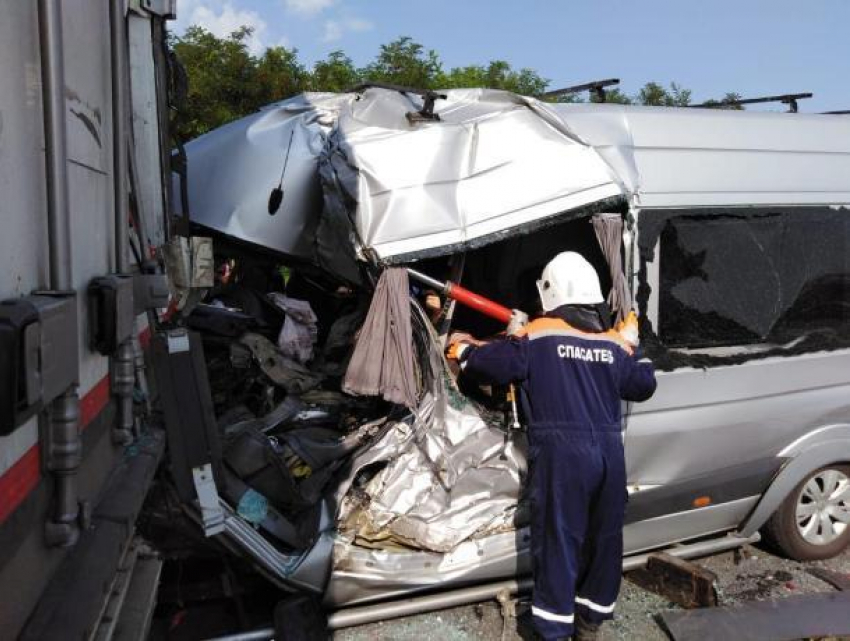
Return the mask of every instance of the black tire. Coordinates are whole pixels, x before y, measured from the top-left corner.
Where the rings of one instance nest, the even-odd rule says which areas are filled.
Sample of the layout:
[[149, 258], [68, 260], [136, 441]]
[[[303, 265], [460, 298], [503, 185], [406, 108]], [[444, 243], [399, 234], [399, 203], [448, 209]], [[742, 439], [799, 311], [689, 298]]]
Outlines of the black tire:
[[[799, 484], [794, 489], [762, 528], [762, 533], [767, 543], [792, 559], [800, 561], [821, 560], [831, 558], [839, 554], [850, 545], [850, 525], [848, 525], [838, 537], [828, 543], [818, 544], [806, 540], [797, 525], [796, 516], [797, 507], [806, 486], [812, 479], [832, 469], [850, 478], [850, 465], [831, 464], [810, 474]], [[844, 506], [850, 507], [850, 499], [843, 501]]]

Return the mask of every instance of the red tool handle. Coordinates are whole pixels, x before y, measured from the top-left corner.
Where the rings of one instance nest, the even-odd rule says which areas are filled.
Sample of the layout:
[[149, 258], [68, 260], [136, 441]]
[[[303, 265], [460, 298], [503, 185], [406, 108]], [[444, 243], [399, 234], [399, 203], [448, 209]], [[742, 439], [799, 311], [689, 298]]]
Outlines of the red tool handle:
[[491, 300], [451, 282], [443, 282], [415, 270], [407, 268], [410, 277], [441, 292], [446, 296], [485, 315], [506, 324], [511, 320], [513, 314], [511, 310]]
[[513, 314], [511, 310], [504, 306], [462, 287], [454, 283], [446, 283], [445, 293], [449, 297], [470, 308], [499, 321], [506, 324], [510, 321]]

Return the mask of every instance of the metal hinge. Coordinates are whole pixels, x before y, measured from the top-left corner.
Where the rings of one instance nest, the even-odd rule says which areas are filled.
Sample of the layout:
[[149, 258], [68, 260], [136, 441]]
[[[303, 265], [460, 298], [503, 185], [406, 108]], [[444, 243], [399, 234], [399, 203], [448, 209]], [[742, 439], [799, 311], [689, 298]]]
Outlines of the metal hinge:
[[225, 517], [221, 507], [219, 498], [210, 463], [192, 469], [193, 479], [199, 502], [205, 537], [210, 537], [225, 531]]

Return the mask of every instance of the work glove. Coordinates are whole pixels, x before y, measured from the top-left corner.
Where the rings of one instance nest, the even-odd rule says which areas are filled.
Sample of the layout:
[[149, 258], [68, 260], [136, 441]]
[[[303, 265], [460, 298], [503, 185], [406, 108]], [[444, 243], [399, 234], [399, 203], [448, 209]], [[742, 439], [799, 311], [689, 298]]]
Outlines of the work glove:
[[450, 343], [446, 351], [446, 358], [451, 361], [461, 362], [465, 352], [471, 347], [469, 343], [460, 341]]
[[460, 331], [450, 333], [448, 340], [448, 345], [446, 349], [446, 357], [451, 361], [461, 362], [466, 357], [468, 357], [470, 348], [484, 345], [486, 341], [481, 341], [474, 338], [471, 334]]
[[519, 310], [514, 309], [510, 320], [508, 324], [506, 332], [508, 336], [514, 336], [524, 327], [528, 324], [529, 319], [527, 314]]
[[634, 310], [630, 311], [625, 319], [617, 324], [616, 330], [624, 341], [634, 348], [638, 347], [640, 342], [638, 320]]

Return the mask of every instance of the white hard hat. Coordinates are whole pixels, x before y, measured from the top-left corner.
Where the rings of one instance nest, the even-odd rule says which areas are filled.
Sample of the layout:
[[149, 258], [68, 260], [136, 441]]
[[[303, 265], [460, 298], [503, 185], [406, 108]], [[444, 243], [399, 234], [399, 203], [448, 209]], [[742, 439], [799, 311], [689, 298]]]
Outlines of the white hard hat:
[[548, 312], [567, 304], [596, 304], [604, 302], [598, 276], [592, 265], [582, 256], [575, 252], [562, 252], [553, 258], [546, 266], [537, 285], [543, 309]]

